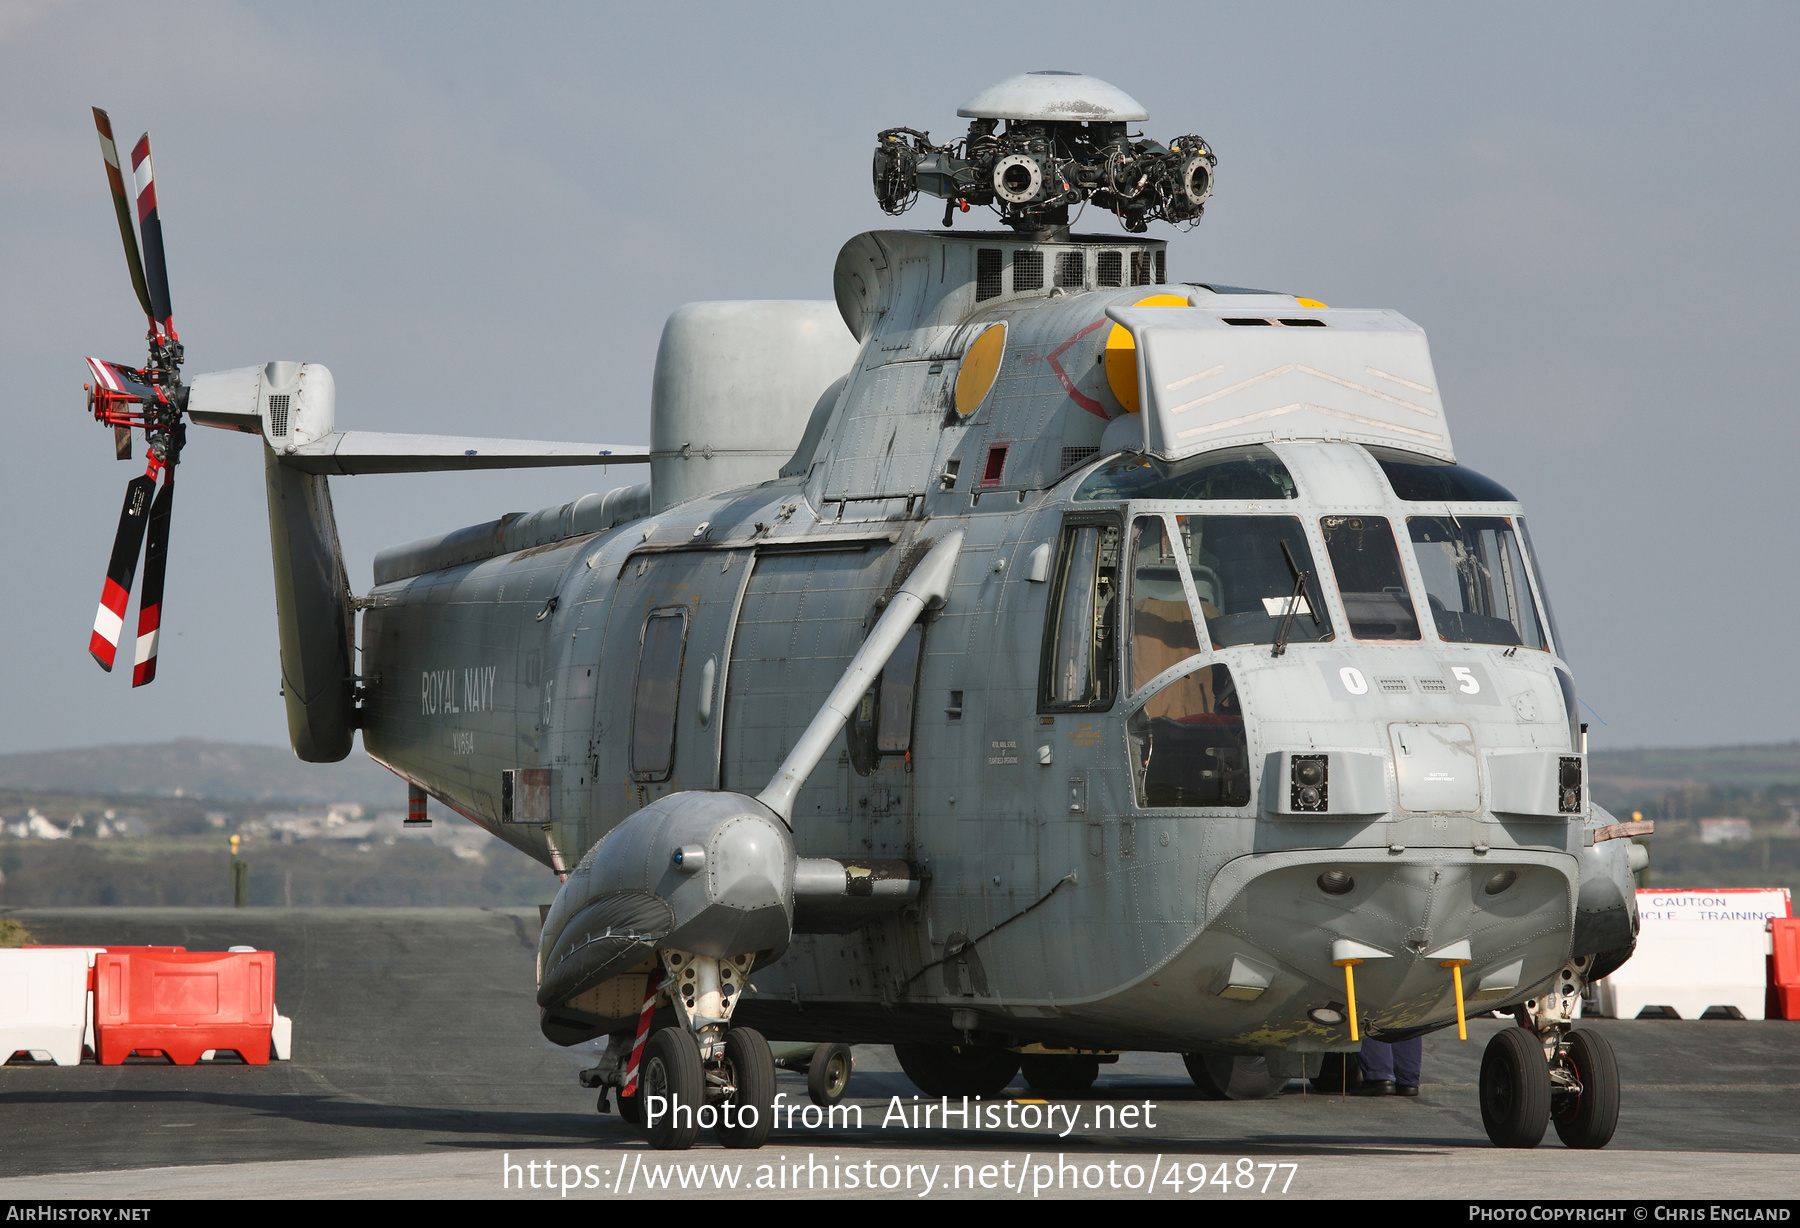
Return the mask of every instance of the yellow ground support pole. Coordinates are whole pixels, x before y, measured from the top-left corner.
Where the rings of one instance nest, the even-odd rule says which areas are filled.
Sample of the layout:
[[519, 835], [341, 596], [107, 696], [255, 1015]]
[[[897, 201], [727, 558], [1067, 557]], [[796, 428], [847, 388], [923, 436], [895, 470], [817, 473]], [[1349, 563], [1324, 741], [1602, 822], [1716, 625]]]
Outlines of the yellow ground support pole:
[[1334, 961], [1338, 966], [1343, 967], [1346, 980], [1346, 990], [1351, 1040], [1360, 1041], [1357, 1022], [1357, 1014], [1353, 970], [1354, 966], [1363, 962], [1363, 959], [1349, 959]]
[[1454, 959], [1441, 961], [1441, 966], [1451, 967], [1453, 974], [1459, 1040], [1466, 1041], [1468, 1038], [1466, 1022], [1463, 986], [1460, 973], [1461, 966], [1471, 961]]

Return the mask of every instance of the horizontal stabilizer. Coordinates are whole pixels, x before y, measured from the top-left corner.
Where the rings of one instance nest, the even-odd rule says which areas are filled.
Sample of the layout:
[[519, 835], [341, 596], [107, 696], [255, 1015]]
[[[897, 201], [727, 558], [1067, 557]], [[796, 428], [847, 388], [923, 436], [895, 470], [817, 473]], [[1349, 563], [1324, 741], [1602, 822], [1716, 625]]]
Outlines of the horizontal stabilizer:
[[549, 441], [353, 431], [335, 432], [316, 441], [293, 446], [278, 453], [280, 464], [313, 474], [338, 475], [458, 471], [563, 466], [648, 463], [649, 448], [639, 445], [606, 445]]

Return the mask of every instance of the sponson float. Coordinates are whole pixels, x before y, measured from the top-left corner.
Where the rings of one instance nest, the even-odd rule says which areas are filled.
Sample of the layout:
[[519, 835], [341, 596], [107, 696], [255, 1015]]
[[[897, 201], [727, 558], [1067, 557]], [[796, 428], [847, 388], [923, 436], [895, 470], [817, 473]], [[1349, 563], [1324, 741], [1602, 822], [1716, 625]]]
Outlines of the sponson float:
[[[1196, 223], [1212, 190], [1217, 158], [1199, 137], [1142, 138], [1143, 108], [1116, 88], [1078, 74], [1038, 72], [992, 86], [963, 108], [969, 134], [945, 145], [912, 128], [880, 133], [873, 170], [879, 202], [900, 213], [924, 193], [946, 201], [945, 223], [989, 207], [1006, 230], [872, 231], [843, 245], [830, 303], [692, 303], [670, 317], [656, 363], [650, 449], [342, 432], [324, 367], [281, 362], [181, 382], [159, 246], [150, 244], [152, 361], [140, 370], [96, 362], [95, 414], [120, 430], [142, 427], [162, 473], [176, 461], [184, 418], [262, 436], [290, 731], [302, 758], [341, 759], [360, 730], [368, 754], [563, 877], [539, 949], [541, 1026], [559, 1044], [611, 1038], [587, 1083], [633, 1118], [650, 1102], [706, 1106], [730, 1146], [766, 1138], [774, 1073], [765, 1036], [893, 1043], [910, 1077], [930, 1094], [994, 1094], [1019, 1071], [1046, 1092], [1082, 1088], [1122, 1049], [1177, 1051], [1210, 1096], [1265, 1096], [1360, 1043], [1459, 1025], [1468, 1009], [1516, 1012], [1483, 1061], [1480, 1106], [1497, 1144], [1535, 1146], [1551, 1121], [1570, 1146], [1604, 1146], [1618, 1114], [1617, 1072], [1602, 1038], [1570, 1027], [1581, 987], [1628, 958], [1637, 932], [1631, 878], [1644, 853], [1589, 796], [1575, 688], [1520, 505], [1504, 487], [1458, 464], [1424, 333], [1402, 315], [1199, 281], [1174, 282], [1151, 222]], [[327, 485], [337, 474], [647, 461], [651, 482], [384, 551], [366, 596], [349, 591]], [[144, 493], [128, 505], [101, 621], [116, 632], [135, 557]], [[645, 1121], [658, 1146], [688, 1146], [701, 1126], [692, 1115]], [[1071, 233], [1072, 210], [1117, 216], [1125, 235]]]

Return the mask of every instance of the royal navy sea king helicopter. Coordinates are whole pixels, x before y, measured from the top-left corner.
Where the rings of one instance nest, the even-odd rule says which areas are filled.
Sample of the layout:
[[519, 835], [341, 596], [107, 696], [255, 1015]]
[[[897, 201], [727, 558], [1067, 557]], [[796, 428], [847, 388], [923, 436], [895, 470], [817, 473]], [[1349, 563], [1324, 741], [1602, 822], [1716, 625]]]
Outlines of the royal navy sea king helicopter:
[[[1457, 463], [1424, 332], [1401, 314], [1203, 282], [1171, 283], [1152, 221], [1194, 225], [1213, 187], [1215, 154], [1195, 135], [1159, 143], [1131, 130], [1147, 112], [1118, 88], [1076, 73], [1027, 73], [986, 89], [959, 110], [969, 133], [945, 145], [904, 127], [878, 135], [873, 184], [886, 211], [941, 198], [946, 229], [858, 234], [838, 254], [832, 302], [689, 303], [668, 319], [656, 360], [649, 448], [338, 431], [332, 374], [319, 363], [279, 361], [182, 380], [146, 136], [133, 155], [140, 249], [109, 120], [95, 111], [121, 229], [152, 347], [144, 367], [92, 360], [91, 406], [126, 455], [140, 429], [151, 461], [129, 491], [90, 647], [110, 669], [145, 528], [149, 528], [133, 685], [153, 678], [174, 475], [188, 421], [262, 437], [285, 701], [293, 749], [306, 761], [342, 760], [355, 743], [409, 782], [417, 820], [430, 796], [550, 867], [562, 882], [541, 931], [538, 998], [544, 1035], [564, 1045], [610, 1038], [586, 1082], [665, 1147], [687, 1147], [711, 1123], [728, 1146], [760, 1146], [773, 1124], [770, 1037], [893, 1044], [910, 1078], [930, 1095], [994, 1095], [1019, 1072], [1047, 1091], [1081, 1089], [1120, 1050], [1178, 1051], [1209, 1096], [1265, 1096], [1371, 1037], [1401, 1040], [1498, 1007], [1518, 1018], [1487, 1046], [1478, 1093], [1488, 1133], [1501, 1146], [1606, 1144], [1618, 1117], [1618, 1070], [1601, 1035], [1571, 1028], [1582, 988], [1629, 957], [1637, 929], [1632, 877], [1645, 853], [1589, 795], [1576, 691], [1520, 505], [1505, 488]], [[353, 594], [337, 542], [328, 478], [344, 474], [648, 462], [651, 481], [382, 551], [368, 593]], [[1073, 234], [1071, 212], [1115, 215], [1125, 235]], [[974, 208], [993, 209], [1007, 229], [968, 233], [951, 225]]]

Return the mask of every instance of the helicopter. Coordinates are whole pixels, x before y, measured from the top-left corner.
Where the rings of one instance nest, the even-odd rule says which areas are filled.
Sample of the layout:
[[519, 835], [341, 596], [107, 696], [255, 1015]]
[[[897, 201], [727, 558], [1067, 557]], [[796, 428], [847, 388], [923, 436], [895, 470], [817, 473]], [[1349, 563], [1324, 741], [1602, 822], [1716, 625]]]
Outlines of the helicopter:
[[[774, 1039], [891, 1044], [910, 1079], [931, 1096], [994, 1096], [1020, 1073], [1043, 1093], [1080, 1091], [1123, 1051], [1177, 1052], [1207, 1097], [1267, 1097], [1372, 1039], [1403, 1040], [1497, 1009], [1516, 1017], [1486, 1048], [1478, 1093], [1487, 1134], [1499, 1146], [1606, 1146], [1619, 1115], [1619, 1071], [1603, 1036], [1573, 1027], [1582, 990], [1631, 956], [1644, 824], [1618, 822], [1591, 799], [1576, 689], [1521, 505], [1505, 487], [1457, 462], [1424, 330], [1398, 312], [1167, 276], [1167, 242], [1147, 229], [1201, 221], [1218, 158], [1199, 136], [1147, 140], [1143, 105], [1082, 73], [1033, 72], [1000, 81], [959, 108], [969, 132], [944, 144], [911, 127], [878, 134], [871, 173], [878, 204], [897, 216], [928, 195], [946, 206], [938, 229], [867, 231], [842, 245], [829, 301], [692, 302], [669, 317], [656, 355], [648, 447], [339, 431], [329, 368], [286, 360], [182, 379], [147, 135], [132, 154], [137, 226], [107, 114], [94, 115], [151, 354], [142, 367], [90, 359], [89, 407], [127, 458], [134, 429], [145, 438], [149, 470], [130, 484], [89, 649], [110, 670], [144, 546], [133, 686], [154, 680], [174, 476], [189, 423], [262, 437], [287, 727], [299, 758], [326, 763], [362, 749], [408, 782], [412, 823], [433, 799], [549, 867], [561, 882], [540, 931], [537, 998], [543, 1035], [562, 1046], [608, 1041], [581, 1081], [661, 1148], [688, 1148], [709, 1128], [726, 1147], [760, 1147], [774, 1124]], [[331, 476], [597, 464], [647, 464], [650, 481], [382, 550], [367, 593], [354, 593], [337, 542]], [[1075, 233], [1087, 209], [1113, 214], [1123, 234]], [[1001, 230], [957, 230], [976, 207], [996, 213]]]

